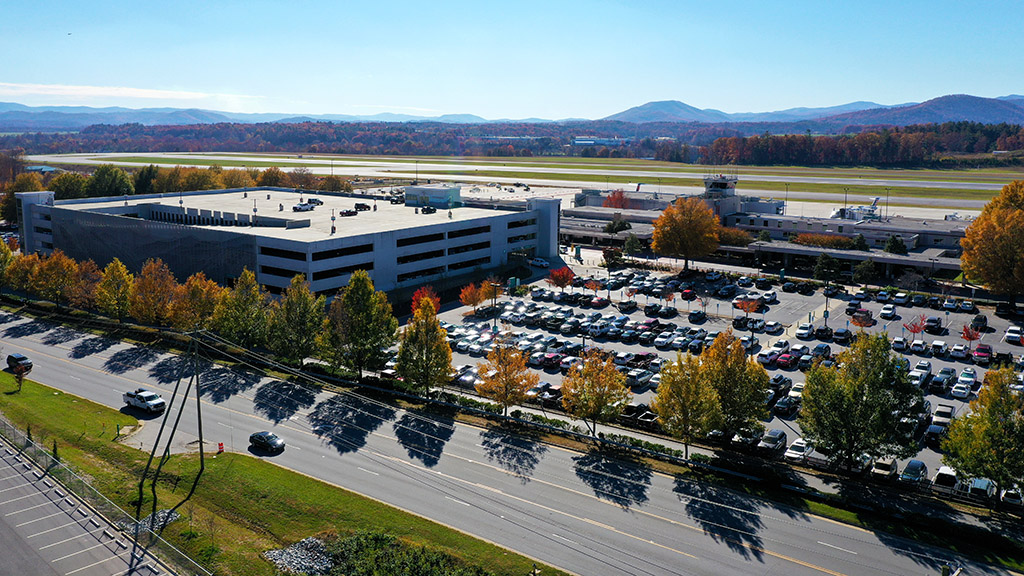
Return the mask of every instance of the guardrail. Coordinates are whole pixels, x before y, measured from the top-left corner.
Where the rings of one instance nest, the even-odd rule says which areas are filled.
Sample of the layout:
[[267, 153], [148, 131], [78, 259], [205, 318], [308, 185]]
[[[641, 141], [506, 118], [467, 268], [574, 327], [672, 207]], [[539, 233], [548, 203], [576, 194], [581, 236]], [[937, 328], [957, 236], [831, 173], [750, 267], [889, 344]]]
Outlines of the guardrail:
[[200, 565], [183, 552], [166, 541], [150, 527], [146, 527], [98, 491], [88, 482], [66, 464], [53, 456], [45, 447], [36, 443], [4, 417], [0, 414], [0, 434], [18, 449], [21, 455], [31, 460], [45, 473], [44, 477], [58, 483], [108, 521], [113, 527], [135, 526], [131, 532], [118, 527], [118, 532], [125, 538], [149, 553], [159, 552], [158, 558], [171, 574], [189, 574], [197, 576], [212, 576], [211, 572]]

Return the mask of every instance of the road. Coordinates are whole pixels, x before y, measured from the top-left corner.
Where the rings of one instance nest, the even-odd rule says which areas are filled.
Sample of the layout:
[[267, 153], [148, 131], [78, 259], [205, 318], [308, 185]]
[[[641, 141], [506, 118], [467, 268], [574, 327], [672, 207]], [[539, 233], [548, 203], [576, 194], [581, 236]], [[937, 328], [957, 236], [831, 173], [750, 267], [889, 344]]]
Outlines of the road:
[[[246, 451], [249, 432], [272, 428], [288, 441], [287, 451], [271, 459], [276, 463], [429, 518], [578, 574], [698, 575], [729, 574], [793, 575], [936, 574], [942, 561], [953, 560], [948, 553], [883, 534], [872, 533], [733, 492], [660, 474], [642, 465], [608, 458], [599, 453], [579, 454], [527, 439], [403, 411], [354, 396], [334, 396], [213, 366], [204, 371], [203, 419], [208, 443], [224, 442], [228, 450]], [[142, 385], [169, 397], [183, 362], [176, 357], [6, 314], [0, 320], [8, 352], [23, 352], [34, 360], [33, 379], [112, 407], [120, 407], [121, 391]], [[131, 442], [147, 448], [155, 435], [158, 420], [149, 420]], [[194, 402], [187, 405], [180, 429], [195, 430]], [[969, 563], [969, 574], [1009, 574], [1005, 570]], [[180, 448], [195, 437], [183, 433], [174, 444]]]

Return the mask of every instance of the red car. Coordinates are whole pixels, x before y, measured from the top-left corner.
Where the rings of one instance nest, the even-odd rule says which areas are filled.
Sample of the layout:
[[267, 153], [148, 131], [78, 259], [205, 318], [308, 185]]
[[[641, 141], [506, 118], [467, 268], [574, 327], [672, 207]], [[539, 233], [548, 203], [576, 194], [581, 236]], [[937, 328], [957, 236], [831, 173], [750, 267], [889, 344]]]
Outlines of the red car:
[[681, 292], [681, 298], [684, 300], [693, 300], [696, 298], [696, 294], [692, 289], [688, 289]]
[[976, 364], [989, 364], [991, 360], [993, 351], [992, 347], [987, 344], [978, 344], [973, 353], [973, 359]]
[[798, 360], [796, 356], [789, 354], [783, 354], [777, 358], [776, 363], [779, 368], [788, 369], [793, 367], [797, 364]]

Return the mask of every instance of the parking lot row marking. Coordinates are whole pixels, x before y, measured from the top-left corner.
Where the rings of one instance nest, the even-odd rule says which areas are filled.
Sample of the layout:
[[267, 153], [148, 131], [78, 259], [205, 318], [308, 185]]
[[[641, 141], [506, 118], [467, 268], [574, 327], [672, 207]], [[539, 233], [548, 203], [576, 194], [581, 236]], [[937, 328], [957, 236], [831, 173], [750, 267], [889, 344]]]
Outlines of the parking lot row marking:
[[66, 573], [66, 576], [71, 576], [71, 575], [86, 569], [102, 564], [111, 560], [120, 559], [125, 552], [123, 552], [107, 558], [79, 568]]
[[16, 473], [12, 475], [2, 478], [0, 478], [0, 481], [5, 481], [11, 479], [22, 477], [22, 473]]
[[5, 514], [5, 517], [8, 517], [17, 514], [35, 509], [52, 504], [52, 502], [46, 502], [41, 504], [20, 510], [13, 512]]
[[40, 493], [33, 493], [27, 495], [9, 500], [6, 501], [2, 503], [4, 505], [12, 503], [21, 500], [29, 498], [40, 495]]
[[31, 486], [32, 484], [28, 482], [24, 482], [26, 483], [21, 484], [11, 487], [3, 489], [0, 489], [0, 493], [6, 492], [12, 490], [25, 487], [27, 486]]
[[99, 547], [105, 546], [109, 543], [103, 542], [98, 543], [98, 544], [85, 548], [79, 550], [61, 557], [55, 559], [50, 562], [55, 563], [72, 557]]
[[81, 538], [85, 536], [90, 536], [103, 530], [100, 530], [86, 531], [86, 532], [67, 538], [63, 540], [46, 545], [39, 548], [39, 550], [43, 550], [55, 546]]
[[43, 520], [53, 517], [61, 515], [68, 514], [69, 512], [62, 510], [58, 511], [58, 512], [45, 516], [28, 521], [21, 523], [16, 525], [16, 527], [21, 527]]
[[[32, 538], [38, 536], [51, 532], [74, 525], [79, 523], [75, 521], [74, 521], [46, 530], [27, 536], [26, 539]], [[19, 527], [29, 523], [23, 523], [16, 526]], [[48, 518], [52, 516], [43, 517]], [[36, 520], [30, 521], [35, 522]]]

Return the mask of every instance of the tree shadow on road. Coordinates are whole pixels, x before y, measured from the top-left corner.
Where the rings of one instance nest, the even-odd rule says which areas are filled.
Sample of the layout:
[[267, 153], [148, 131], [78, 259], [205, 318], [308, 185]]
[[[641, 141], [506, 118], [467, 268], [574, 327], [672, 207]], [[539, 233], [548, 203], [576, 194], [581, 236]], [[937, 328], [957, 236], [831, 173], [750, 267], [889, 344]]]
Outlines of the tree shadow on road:
[[350, 394], [344, 394], [326, 399], [317, 404], [309, 417], [314, 433], [323, 438], [341, 454], [357, 451], [365, 445], [368, 437], [372, 433], [384, 423], [395, 419], [396, 409], [385, 404]]
[[590, 486], [598, 497], [612, 502], [624, 508], [644, 502], [648, 499], [647, 493], [652, 477], [652, 469], [646, 464], [637, 460], [631, 460], [622, 455], [611, 455], [595, 448], [586, 454], [573, 457], [577, 477]]
[[745, 559], [763, 561], [762, 538], [757, 534], [765, 527], [760, 515], [762, 505], [761, 501], [725, 488], [719, 488], [704, 482], [697, 482], [677, 477], [674, 490], [684, 504], [686, 512], [709, 536], [719, 543], [723, 543]]
[[536, 467], [548, 449], [546, 445], [529, 436], [518, 431], [508, 430], [501, 428], [492, 428], [480, 432], [481, 444], [489, 460], [497, 462], [502, 468], [519, 477], [524, 484], [529, 482]]
[[73, 359], [80, 359], [103, 352], [119, 342], [116, 340], [100, 336], [96, 336], [82, 340], [76, 344], [69, 353], [68, 356]]
[[[150, 377], [162, 384], [168, 385], [177, 382], [179, 378], [186, 380], [192, 377], [195, 365], [194, 360], [186, 356], [172, 355], [168, 355], [157, 362], [150, 367], [148, 372]], [[208, 361], [200, 359], [198, 362], [199, 371], [202, 375], [214, 365]]]
[[16, 321], [22, 319], [22, 317], [14, 314], [0, 312], [0, 324], [5, 324]]
[[406, 449], [410, 458], [421, 460], [425, 466], [432, 467], [438, 463], [446, 444], [451, 438], [454, 432], [454, 421], [450, 418], [407, 412], [392, 425], [399, 443]]
[[235, 368], [229, 368], [221, 366], [215, 366], [201, 371], [200, 376], [202, 391], [202, 395], [208, 397], [213, 403], [220, 403], [227, 400], [237, 394], [247, 391], [258, 383], [263, 378], [259, 374]]
[[82, 333], [65, 326], [60, 326], [50, 331], [42, 338], [42, 343], [51, 346], [57, 346], [77, 339], [81, 337]]
[[39, 320], [33, 320], [15, 325], [9, 327], [4, 330], [4, 336], [8, 338], [21, 338], [36, 335], [53, 329], [57, 325]]
[[256, 411], [265, 415], [276, 424], [292, 417], [298, 410], [311, 407], [314, 403], [318, 392], [317, 388], [288, 381], [274, 380], [261, 385], [256, 391], [254, 398], [254, 407]]
[[104, 369], [114, 374], [123, 374], [132, 370], [138, 369], [148, 364], [153, 362], [158, 358], [158, 354], [153, 350], [149, 348], [140, 346], [135, 346], [115, 352], [104, 364]]

